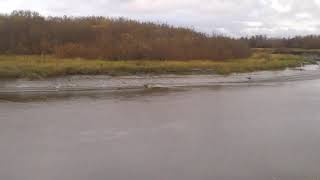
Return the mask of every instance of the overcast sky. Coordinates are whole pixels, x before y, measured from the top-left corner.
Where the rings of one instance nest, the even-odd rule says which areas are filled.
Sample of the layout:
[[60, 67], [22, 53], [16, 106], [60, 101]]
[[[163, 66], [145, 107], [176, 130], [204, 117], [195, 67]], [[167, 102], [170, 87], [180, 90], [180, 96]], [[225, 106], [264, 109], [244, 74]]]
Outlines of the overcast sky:
[[151, 21], [167, 23], [174, 25], [190, 27], [207, 33], [216, 32], [234, 36], [242, 36], [254, 34], [265, 34], [271, 36], [287, 36], [311, 34], [320, 34], [320, 0], [0, 0], [0, 13], [8, 13], [13, 10], [22, 9], [34, 10], [44, 15], [70, 15], [74, 16], [97, 15], [116, 17], [120, 16], [145, 21]]

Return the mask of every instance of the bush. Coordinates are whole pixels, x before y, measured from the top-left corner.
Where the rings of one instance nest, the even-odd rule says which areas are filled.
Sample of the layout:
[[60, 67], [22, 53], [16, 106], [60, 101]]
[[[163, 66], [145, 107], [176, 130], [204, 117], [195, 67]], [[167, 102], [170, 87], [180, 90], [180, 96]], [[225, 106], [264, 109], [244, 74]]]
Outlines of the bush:
[[143, 23], [122, 18], [115, 19], [102, 17], [43, 17], [36, 13], [28, 11], [15, 11], [10, 15], [0, 15], [0, 53], [4, 53], [8, 52], [16, 54], [54, 54], [58, 57], [69, 58], [75, 57], [90, 58], [101, 58], [111, 60], [137, 60], [144, 59], [167, 60], [180, 60], [199, 59], [222, 60], [233, 58], [241, 58], [248, 57], [251, 53], [250, 49], [245, 41], [221, 36], [211, 36], [186, 28], [177, 28], [165, 24]]

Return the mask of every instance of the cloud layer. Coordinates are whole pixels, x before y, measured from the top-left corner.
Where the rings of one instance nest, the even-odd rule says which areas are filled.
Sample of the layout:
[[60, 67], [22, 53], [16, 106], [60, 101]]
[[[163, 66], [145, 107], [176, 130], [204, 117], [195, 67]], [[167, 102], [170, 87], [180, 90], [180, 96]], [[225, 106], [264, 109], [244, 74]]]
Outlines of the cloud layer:
[[0, 7], [0, 12], [7, 13], [17, 9], [28, 9], [37, 11], [44, 15], [71, 15], [75, 16], [96, 15], [109, 16], [116, 17], [121, 16], [144, 21], [151, 21], [195, 28], [197, 30], [209, 33], [216, 32], [234, 36], [242, 36], [256, 34], [265, 34], [271, 36], [288, 36], [312, 34], [318, 34], [320, 31], [320, 0], [306, 0], [302, 1], [296, 0], [66, 0], [62, 1], [52, 0], [1, 0]]

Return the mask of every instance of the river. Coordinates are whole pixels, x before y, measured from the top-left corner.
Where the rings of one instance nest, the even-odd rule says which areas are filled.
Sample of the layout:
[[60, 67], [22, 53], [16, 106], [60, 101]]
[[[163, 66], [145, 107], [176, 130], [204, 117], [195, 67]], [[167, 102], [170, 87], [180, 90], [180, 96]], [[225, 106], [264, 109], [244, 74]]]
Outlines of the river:
[[98, 91], [68, 92], [49, 94], [8, 94], [0, 96], [0, 179], [7, 180], [198, 180], [298, 180], [320, 179], [320, 153], [320, 79], [314, 78], [302, 80], [252, 83], [218, 84], [209, 86], [193, 87], [158, 88], [135, 90], [121, 90], [113, 92]]

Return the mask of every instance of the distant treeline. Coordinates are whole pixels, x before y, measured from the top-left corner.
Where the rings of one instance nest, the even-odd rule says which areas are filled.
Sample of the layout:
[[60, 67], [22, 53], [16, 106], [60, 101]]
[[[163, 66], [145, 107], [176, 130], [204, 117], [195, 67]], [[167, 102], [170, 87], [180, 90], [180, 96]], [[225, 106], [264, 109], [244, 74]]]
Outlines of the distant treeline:
[[174, 27], [164, 24], [146, 23], [120, 18], [93, 17], [45, 17], [36, 12], [26, 11], [15, 11], [10, 14], [6, 14], [0, 15], [0, 54], [53, 54], [59, 57], [68, 58], [78, 57], [87, 58], [98, 58], [112, 60], [136, 60], [140, 59], [175, 60], [202, 59], [222, 60], [234, 58], [241, 58], [248, 57], [251, 53], [249, 46], [243, 40], [220, 36], [210, 36], [206, 34], [197, 32], [191, 29]]
[[267, 36], [262, 35], [258, 35], [247, 38], [241, 38], [242, 40], [247, 42], [251, 48], [293, 48], [312, 49], [320, 49], [320, 36], [318, 35], [301, 36], [297, 36], [292, 38], [268, 38]]

